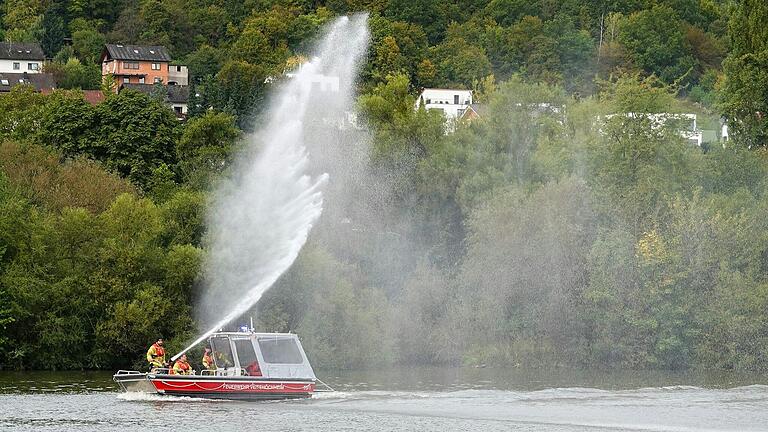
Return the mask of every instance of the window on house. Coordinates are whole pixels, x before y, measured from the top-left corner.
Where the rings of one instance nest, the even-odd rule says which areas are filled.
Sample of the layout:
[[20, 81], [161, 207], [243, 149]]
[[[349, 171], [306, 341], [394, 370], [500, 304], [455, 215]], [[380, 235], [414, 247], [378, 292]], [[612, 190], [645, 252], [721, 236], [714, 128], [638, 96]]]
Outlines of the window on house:
[[18, 62], [14, 62], [13, 65], [13, 69], [16, 70], [20, 70], [20, 63]]
[[178, 106], [174, 106], [173, 108], [175, 112], [177, 115], [181, 115], [182, 113], [182, 107]]
[[459, 104], [459, 95], [454, 95], [454, 104]]
[[130, 78], [128, 77], [124, 77], [123, 79], [123, 83], [130, 83]]
[[38, 70], [39, 68], [39, 64], [37, 63], [28, 63], [28, 70]]
[[162, 78], [160, 77], [154, 77], [154, 83], [162, 83]]
[[139, 79], [139, 83], [142, 84], [146, 83], [145, 82], [145, 78], [144, 77], [140, 77]]
[[160, 70], [160, 64], [158, 63], [152, 63], [151, 68], [153, 70]]
[[426, 100], [426, 104], [430, 104], [432, 103], [430, 98], [427, 98]]
[[181, 72], [181, 66], [176, 66], [176, 70], [177, 72]]
[[126, 69], [139, 69], [139, 63], [137, 62], [123, 62], [123, 67]]

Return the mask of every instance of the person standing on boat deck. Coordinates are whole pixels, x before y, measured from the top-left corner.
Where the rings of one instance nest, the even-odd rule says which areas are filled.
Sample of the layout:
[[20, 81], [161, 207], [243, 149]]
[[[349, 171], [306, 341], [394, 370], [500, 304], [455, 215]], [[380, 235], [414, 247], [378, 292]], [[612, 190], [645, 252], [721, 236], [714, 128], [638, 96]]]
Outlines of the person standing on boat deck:
[[216, 369], [216, 367], [212, 356], [211, 355], [211, 350], [208, 346], [207, 348], [206, 346], [204, 354], [202, 358], [202, 364], [205, 369], [211, 371]]
[[171, 371], [171, 374], [188, 375], [192, 374], [192, 369], [190, 364], [188, 363], [186, 354], [183, 354], [175, 363]]
[[165, 359], [164, 340], [160, 337], [148, 350], [146, 356], [150, 369], [166, 367], [167, 363]]

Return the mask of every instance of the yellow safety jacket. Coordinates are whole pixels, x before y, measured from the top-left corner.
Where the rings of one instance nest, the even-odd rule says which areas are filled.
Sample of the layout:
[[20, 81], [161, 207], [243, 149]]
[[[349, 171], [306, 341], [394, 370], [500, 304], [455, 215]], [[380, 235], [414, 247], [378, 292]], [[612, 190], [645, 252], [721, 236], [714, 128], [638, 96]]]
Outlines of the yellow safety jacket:
[[203, 355], [202, 362], [203, 366], [208, 370], [214, 370], [215, 368], [214, 360], [213, 360], [212, 356], [205, 354]]
[[165, 352], [164, 348], [155, 343], [148, 349], [146, 357], [148, 362], [153, 366], [159, 367], [163, 367], [165, 363]]
[[187, 375], [191, 374], [192, 373], [192, 369], [188, 362], [187, 362], [180, 360], [176, 361], [171, 372], [172, 374]]

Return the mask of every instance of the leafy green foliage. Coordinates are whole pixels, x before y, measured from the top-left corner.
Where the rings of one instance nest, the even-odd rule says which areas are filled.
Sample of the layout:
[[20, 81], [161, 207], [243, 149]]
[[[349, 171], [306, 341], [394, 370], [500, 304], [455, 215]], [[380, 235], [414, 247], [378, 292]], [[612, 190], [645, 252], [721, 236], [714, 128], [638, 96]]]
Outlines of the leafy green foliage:
[[[358, 105], [371, 134], [334, 130], [342, 141], [372, 142], [368, 172], [349, 187], [365, 195], [345, 213], [333, 201], [297, 262], [265, 296], [256, 314], [263, 330], [300, 332], [311, 359], [317, 366], [367, 367], [389, 363], [547, 364], [642, 368], [712, 367], [765, 370], [768, 298], [765, 182], [768, 90], [765, 4], [756, 0], [729, 3], [685, 0], [607, 2], [491, 0], [476, 1], [334, 0], [326, 2], [270, 2], [144, 0], [137, 2], [11, 1], [2, 3], [2, 35], [6, 41], [38, 41], [54, 61], [46, 67], [63, 89], [99, 89], [99, 57], [104, 41], [164, 45], [191, 71], [190, 120], [181, 124], [158, 99], [126, 90], [94, 108], [77, 92], [59, 91], [43, 96], [18, 85], [0, 101], [0, 368], [101, 368], [139, 364], [148, 343], [161, 334], [179, 346], [194, 328], [191, 310], [203, 270], [207, 189], [226, 172], [239, 136], [250, 128], [273, 81], [305, 60], [319, 28], [335, 14], [364, 10], [370, 12], [371, 46], [361, 79]], [[448, 86], [475, 90], [481, 118], [446, 125], [440, 113], [419, 108], [421, 87]], [[683, 139], [680, 123], [665, 114], [721, 109], [728, 119], [732, 140], [701, 151]], [[72, 46], [60, 46], [64, 37], [72, 37]]]
[[178, 121], [170, 109], [161, 102], [137, 91], [125, 90], [111, 97], [96, 107], [94, 130], [99, 132], [87, 145], [84, 152], [98, 160], [104, 161], [107, 167], [127, 177], [140, 186], [147, 185], [151, 177], [153, 168], [164, 163], [170, 165], [176, 163], [175, 146], [179, 131]]

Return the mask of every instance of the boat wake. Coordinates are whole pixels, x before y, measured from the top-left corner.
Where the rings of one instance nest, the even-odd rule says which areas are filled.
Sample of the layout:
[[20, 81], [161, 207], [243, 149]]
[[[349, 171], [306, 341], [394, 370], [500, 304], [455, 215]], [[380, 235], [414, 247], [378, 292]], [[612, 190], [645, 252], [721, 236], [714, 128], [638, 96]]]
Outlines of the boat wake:
[[125, 392], [117, 394], [117, 399], [130, 402], [167, 402], [171, 403], [188, 402], [226, 402], [225, 400], [190, 397], [179, 396], [161, 395], [156, 393], [136, 392]]

